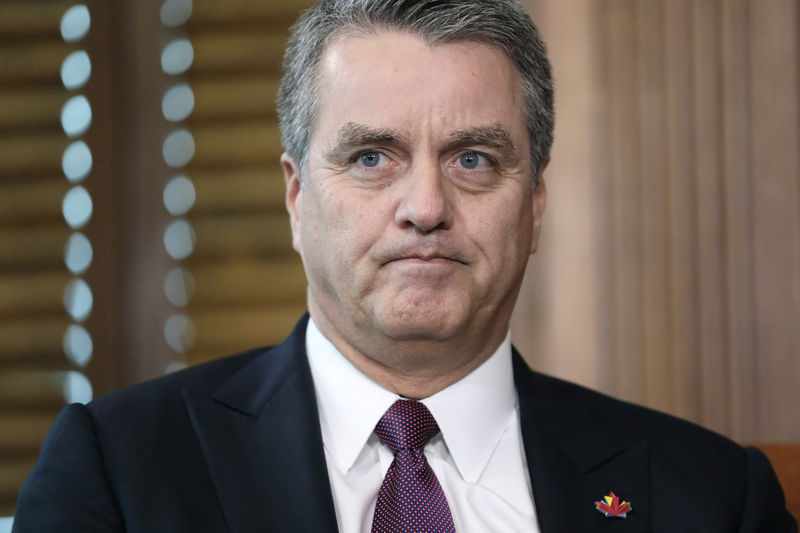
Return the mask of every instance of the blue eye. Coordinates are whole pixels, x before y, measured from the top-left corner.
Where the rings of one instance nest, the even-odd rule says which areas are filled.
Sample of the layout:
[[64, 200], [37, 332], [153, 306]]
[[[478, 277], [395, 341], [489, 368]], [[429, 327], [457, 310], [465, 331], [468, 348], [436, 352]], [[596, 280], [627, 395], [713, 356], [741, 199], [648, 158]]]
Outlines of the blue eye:
[[479, 166], [481, 157], [479, 154], [472, 152], [462, 154], [459, 158], [459, 163], [465, 168], [470, 170], [475, 169]]
[[376, 167], [380, 162], [381, 156], [382, 154], [378, 152], [368, 152], [361, 154], [360, 159], [361, 163], [366, 167]]

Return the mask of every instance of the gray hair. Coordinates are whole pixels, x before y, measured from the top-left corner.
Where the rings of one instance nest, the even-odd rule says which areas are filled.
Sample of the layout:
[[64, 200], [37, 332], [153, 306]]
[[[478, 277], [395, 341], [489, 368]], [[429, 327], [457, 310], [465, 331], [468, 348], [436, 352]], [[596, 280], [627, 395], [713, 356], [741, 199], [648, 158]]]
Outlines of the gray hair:
[[544, 45], [537, 30], [525, 9], [517, 0], [322, 0], [303, 13], [293, 27], [283, 60], [283, 74], [277, 98], [277, 107], [284, 150], [297, 162], [301, 174], [305, 173], [309, 140], [317, 117], [318, 64], [327, 45], [345, 32], [370, 33], [385, 29], [407, 31], [419, 36], [430, 45], [462, 41], [478, 42], [501, 49], [514, 61], [521, 77], [525, 116], [530, 142], [534, 184], [538, 174], [548, 158], [553, 138], [554, 117], [551, 72]]

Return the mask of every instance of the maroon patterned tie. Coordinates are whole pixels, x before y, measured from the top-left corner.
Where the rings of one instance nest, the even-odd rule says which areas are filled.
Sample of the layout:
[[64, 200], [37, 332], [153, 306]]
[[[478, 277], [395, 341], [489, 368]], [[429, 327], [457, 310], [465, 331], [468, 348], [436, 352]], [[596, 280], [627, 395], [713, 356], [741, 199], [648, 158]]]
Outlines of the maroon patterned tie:
[[397, 400], [387, 411], [376, 425], [375, 432], [382, 443], [394, 452], [394, 459], [389, 468], [379, 491], [372, 526], [371, 533], [410, 533], [415, 532], [436, 533], [440, 532], [455, 533], [454, 524], [445, 495], [423, 452], [424, 445], [441, 430], [427, 408], [420, 402], [408, 400]]

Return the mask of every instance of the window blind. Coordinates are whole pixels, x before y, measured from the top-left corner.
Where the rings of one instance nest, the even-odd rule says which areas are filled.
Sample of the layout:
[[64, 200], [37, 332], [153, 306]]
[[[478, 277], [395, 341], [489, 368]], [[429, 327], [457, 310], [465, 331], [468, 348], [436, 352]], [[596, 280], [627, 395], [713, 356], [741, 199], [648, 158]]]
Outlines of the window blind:
[[79, 368], [65, 356], [63, 345], [71, 320], [63, 307], [64, 291], [74, 276], [65, 265], [65, 246], [72, 232], [62, 216], [62, 203], [71, 185], [62, 172], [62, 153], [72, 141], [65, 134], [60, 119], [63, 107], [72, 95], [64, 86], [60, 74], [64, 58], [81, 47], [79, 42], [67, 43], [59, 31], [65, 12], [76, 2], [16, 0], [0, 2], [0, 516], [12, 515], [18, 489], [34, 463], [41, 443], [58, 411], [72, 397], [70, 389]]
[[195, 107], [187, 122], [196, 144], [194, 157], [187, 166], [187, 175], [194, 183], [197, 200], [188, 218], [195, 228], [197, 242], [195, 252], [185, 262], [194, 279], [196, 292], [187, 308], [196, 330], [196, 343], [187, 351], [186, 362], [192, 364], [252, 347], [279, 342], [286, 335], [305, 308], [305, 278], [299, 258], [291, 246], [288, 218], [284, 206], [284, 184], [278, 159], [282, 150], [274, 104], [280, 77], [280, 65], [289, 28], [301, 10], [310, 5], [312, 1], [266, 2], [197, 0], [187, 26], [188, 37], [194, 48], [194, 62], [188, 73], [188, 82], [195, 94]]

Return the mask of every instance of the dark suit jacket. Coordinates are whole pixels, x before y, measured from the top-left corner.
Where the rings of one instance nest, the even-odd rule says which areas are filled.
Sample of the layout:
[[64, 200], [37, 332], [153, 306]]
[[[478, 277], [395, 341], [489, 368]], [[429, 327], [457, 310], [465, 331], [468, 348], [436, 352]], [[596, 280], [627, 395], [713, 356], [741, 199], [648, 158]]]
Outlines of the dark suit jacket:
[[[76, 532], [191, 533], [335, 532], [337, 527], [325, 462], [314, 391], [304, 346], [305, 318], [285, 342], [273, 348], [257, 350], [195, 367], [107, 395], [87, 405], [68, 405], [57, 419], [42, 449], [38, 463], [21, 490], [13, 532], [20, 533]], [[530, 371], [515, 353], [514, 368], [526, 455], [542, 533], [635, 532], [791, 532], [797, 528], [785, 509], [783, 495], [767, 459], [756, 449], [745, 449], [697, 426]], [[633, 503], [627, 518], [607, 518], [594, 509], [594, 502], [612, 491]]]

